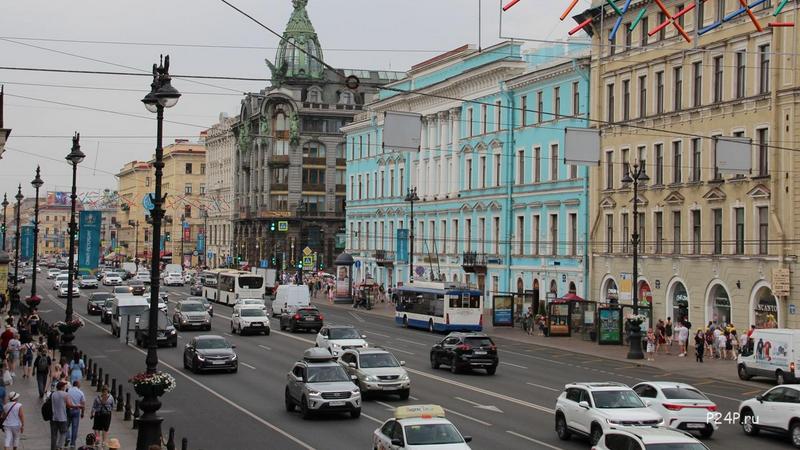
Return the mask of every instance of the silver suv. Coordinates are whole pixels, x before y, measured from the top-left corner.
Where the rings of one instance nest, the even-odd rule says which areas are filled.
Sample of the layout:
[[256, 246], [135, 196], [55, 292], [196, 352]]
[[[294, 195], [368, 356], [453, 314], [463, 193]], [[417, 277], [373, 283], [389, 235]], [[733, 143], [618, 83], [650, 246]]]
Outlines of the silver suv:
[[368, 349], [355, 349], [345, 350], [339, 358], [339, 362], [351, 376], [356, 376], [358, 385], [364, 397], [372, 393], [385, 393], [399, 395], [402, 400], [408, 399], [410, 394], [410, 380], [404, 367], [405, 361], [399, 361], [388, 351], [378, 348], [370, 348]]
[[298, 405], [304, 419], [308, 419], [315, 413], [326, 413], [349, 412], [352, 418], [360, 418], [361, 410], [361, 396], [360, 389], [354, 383], [353, 377], [351, 378], [340, 364], [336, 363], [331, 355], [327, 350], [319, 348], [312, 348], [305, 351], [303, 360], [295, 363], [292, 369], [287, 375], [287, 382], [285, 390], [285, 405], [287, 412], [293, 412]]

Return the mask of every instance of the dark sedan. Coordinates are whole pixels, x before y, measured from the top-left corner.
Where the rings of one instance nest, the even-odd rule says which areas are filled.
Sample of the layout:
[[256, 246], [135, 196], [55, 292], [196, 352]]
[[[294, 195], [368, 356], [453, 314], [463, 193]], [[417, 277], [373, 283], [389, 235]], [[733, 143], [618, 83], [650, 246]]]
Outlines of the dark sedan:
[[107, 300], [115, 298], [112, 294], [104, 292], [97, 292], [89, 294], [87, 305], [87, 315], [102, 315], [103, 308]]
[[185, 369], [189, 369], [193, 372], [199, 372], [209, 370], [223, 370], [236, 373], [238, 369], [238, 356], [234, 350], [235, 346], [231, 345], [225, 338], [217, 335], [202, 335], [194, 337], [185, 347], [183, 358], [183, 364]]
[[448, 365], [452, 373], [457, 373], [463, 369], [485, 369], [490, 376], [495, 374], [499, 361], [496, 346], [490, 337], [483, 333], [451, 333], [439, 343], [433, 346], [430, 352], [430, 361], [433, 369], [438, 369], [440, 365]]
[[131, 291], [133, 295], [141, 296], [145, 294], [146, 288], [143, 282], [138, 280], [130, 280], [127, 284]]
[[322, 328], [324, 317], [316, 307], [301, 307], [282, 313], [280, 320], [280, 329], [285, 330], [287, 329], [293, 332], [300, 330], [310, 330], [316, 333]]
[[107, 324], [111, 323], [113, 308], [114, 301], [114, 297], [105, 300], [104, 304], [102, 305], [101, 318], [101, 323]]
[[193, 296], [202, 296], [203, 294], [203, 288], [202, 284], [196, 283], [191, 285], [190, 290], [190, 295]]

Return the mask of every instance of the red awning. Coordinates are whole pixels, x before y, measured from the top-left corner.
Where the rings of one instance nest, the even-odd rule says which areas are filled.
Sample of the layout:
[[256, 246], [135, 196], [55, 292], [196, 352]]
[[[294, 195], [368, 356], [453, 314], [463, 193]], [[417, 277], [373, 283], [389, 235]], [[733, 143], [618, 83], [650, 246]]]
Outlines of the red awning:
[[586, 301], [583, 298], [573, 293], [568, 293], [561, 298], [556, 300], [559, 301], [565, 302], [570, 301]]

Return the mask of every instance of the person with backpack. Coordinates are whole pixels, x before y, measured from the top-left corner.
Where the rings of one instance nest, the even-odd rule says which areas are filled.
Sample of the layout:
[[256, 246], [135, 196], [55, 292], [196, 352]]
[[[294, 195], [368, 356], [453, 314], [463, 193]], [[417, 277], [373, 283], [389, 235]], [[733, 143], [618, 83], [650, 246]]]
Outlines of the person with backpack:
[[19, 402], [20, 394], [13, 391], [9, 393], [9, 402], [4, 405], [0, 419], [0, 426], [4, 431], [5, 437], [4, 450], [17, 450], [20, 445], [20, 441], [21, 435], [24, 431], [24, 427], [25, 419], [22, 404]]
[[101, 389], [101, 394], [95, 398], [92, 408], [90, 416], [93, 420], [93, 430], [95, 434], [100, 436], [100, 442], [106, 442], [108, 430], [109, 430], [112, 415], [115, 405], [115, 401], [113, 397], [109, 392], [109, 389], [107, 385], [103, 385]]
[[40, 346], [35, 360], [33, 364], [40, 399], [44, 397], [46, 390], [50, 373], [50, 366], [52, 362], [51, 358], [47, 354], [46, 347]]
[[32, 342], [28, 342], [22, 345], [22, 360], [21, 365], [23, 373], [23, 379], [30, 378], [32, 375], [33, 364], [35, 349], [36, 345]]
[[57, 450], [62, 449], [67, 438], [68, 422], [68, 418], [67, 411], [75, 408], [70, 397], [66, 391], [67, 382], [61, 381], [57, 384], [56, 391], [52, 393], [42, 407], [43, 418], [47, 421], [47, 407], [49, 403], [50, 411], [51, 446], [51, 450]]

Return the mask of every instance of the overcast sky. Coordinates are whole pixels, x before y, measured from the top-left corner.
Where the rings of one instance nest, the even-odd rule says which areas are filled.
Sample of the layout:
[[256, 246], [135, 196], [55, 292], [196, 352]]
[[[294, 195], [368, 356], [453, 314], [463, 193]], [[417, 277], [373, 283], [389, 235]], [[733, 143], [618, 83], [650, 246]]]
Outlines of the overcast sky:
[[[264, 78], [270, 76], [264, 58], [273, 60], [279, 39], [218, 0], [86, 0], [76, 1], [30, 0], [4, 3], [0, 33], [0, 66], [150, 73], [160, 53], [171, 54], [171, 74], [204, 75]], [[42, 165], [43, 191], [69, 189], [71, 173], [63, 158], [69, 153], [72, 132], [79, 131], [86, 159], [78, 169], [78, 190], [88, 192], [117, 188], [115, 174], [126, 161], [150, 159], [154, 148], [155, 122], [139, 101], [149, 89], [150, 77], [21, 72], [0, 69], [0, 84], [5, 84], [5, 127], [13, 129], [0, 165], [0, 194], [7, 191], [12, 198], [20, 181], [26, 196], [34, 194], [30, 184], [37, 163]], [[338, 68], [409, 70], [409, 66], [464, 44], [478, 44], [478, 0], [309, 0], [308, 10], [324, 50], [325, 61]], [[206, 86], [181, 78], [172, 84], [184, 94], [177, 106], [166, 111], [166, 118], [183, 124], [165, 123], [165, 145], [177, 137], [196, 138], [199, 132], [215, 123], [220, 113], [238, 114], [242, 92], [261, 90], [265, 82], [205, 80]], [[575, 22], [558, 20], [570, 0], [523, 0], [503, 15], [503, 35], [537, 39], [563, 39]], [[281, 34], [292, 10], [291, 0], [230, 0], [234, 4]], [[499, 41], [500, 0], [482, 0], [482, 41], [484, 47]], [[581, 0], [572, 14], [589, 7], [590, 0]], [[102, 110], [86, 110], [72, 105]], [[103, 41], [107, 43], [66, 41]]]

